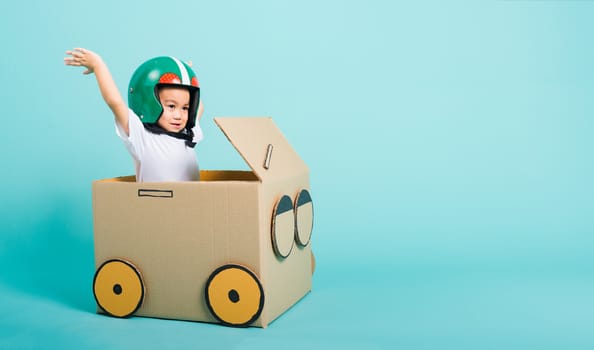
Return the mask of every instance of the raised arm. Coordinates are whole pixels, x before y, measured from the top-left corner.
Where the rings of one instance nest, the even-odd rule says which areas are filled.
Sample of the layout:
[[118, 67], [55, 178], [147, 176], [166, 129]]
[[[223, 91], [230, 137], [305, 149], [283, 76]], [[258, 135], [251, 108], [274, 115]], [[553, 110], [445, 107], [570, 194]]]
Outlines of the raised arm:
[[101, 93], [104, 100], [111, 110], [117, 122], [129, 136], [128, 112], [128, 108], [121, 95], [111, 75], [107, 66], [99, 55], [89, 50], [82, 48], [76, 48], [65, 52], [69, 56], [64, 58], [64, 64], [71, 66], [82, 66], [87, 69], [82, 74], [89, 74], [94, 73]]

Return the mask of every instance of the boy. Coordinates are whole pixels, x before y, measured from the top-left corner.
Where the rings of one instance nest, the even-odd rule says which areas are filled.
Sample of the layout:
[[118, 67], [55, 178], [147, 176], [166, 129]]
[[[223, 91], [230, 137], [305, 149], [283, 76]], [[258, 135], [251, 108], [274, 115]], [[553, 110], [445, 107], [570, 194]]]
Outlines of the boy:
[[198, 81], [194, 72], [188, 65], [173, 57], [156, 57], [145, 62], [135, 71], [130, 81], [128, 95], [128, 107], [124, 102], [106, 65], [98, 54], [83, 48], [76, 48], [65, 53], [70, 56], [64, 58], [65, 64], [71, 66], [82, 66], [86, 68], [83, 74], [94, 73], [101, 93], [104, 100], [114, 114], [117, 134], [123, 141], [135, 163], [137, 182], [178, 181], [199, 181], [199, 171], [197, 159], [193, 147], [204, 138], [198, 123], [203, 111]]

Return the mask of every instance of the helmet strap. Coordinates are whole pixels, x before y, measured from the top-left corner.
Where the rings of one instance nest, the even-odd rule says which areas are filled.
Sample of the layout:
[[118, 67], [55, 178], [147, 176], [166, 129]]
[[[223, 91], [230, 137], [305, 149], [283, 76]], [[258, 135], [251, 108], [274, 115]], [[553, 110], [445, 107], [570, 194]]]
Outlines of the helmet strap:
[[193, 130], [185, 128], [183, 132], [173, 132], [167, 131], [160, 126], [156, 123], [143, 123], [145, 129], [154, 134], [165, 134], [175, 138], [185, 140], [186, 145], [191, 148], [194, 148], [196, 144], [193, 140], [194, 136]]

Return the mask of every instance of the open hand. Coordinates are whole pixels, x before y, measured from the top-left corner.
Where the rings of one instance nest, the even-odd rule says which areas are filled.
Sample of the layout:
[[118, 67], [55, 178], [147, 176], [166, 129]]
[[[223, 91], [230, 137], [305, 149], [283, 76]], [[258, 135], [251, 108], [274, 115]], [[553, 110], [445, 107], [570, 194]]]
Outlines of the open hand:
[[71, 66], [82, 66], [88, 68], [82, 74], [88, 74], [93, 73], [98, 65], [102, 63], [101, 57], [97, 54], [89, 50], [82, 48], [73, 48], [75, 49], [66, 51], [66, 54], [70, 56], [64, 58], [64, 64]]

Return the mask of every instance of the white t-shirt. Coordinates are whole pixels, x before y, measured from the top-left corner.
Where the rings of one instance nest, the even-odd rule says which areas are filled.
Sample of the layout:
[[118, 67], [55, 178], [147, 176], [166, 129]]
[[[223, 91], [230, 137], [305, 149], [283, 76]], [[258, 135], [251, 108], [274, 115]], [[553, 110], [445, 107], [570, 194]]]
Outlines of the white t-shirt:
[[[154, 134], [145, 129], [140, 119], [133, 111], [129, 109], [129, 137], [116, 121], [116, 133], [124, 143], [135, 163], [137, 182], [185, 181], [199, 181], [199, 169], [196, 154], [193, 149], [185, 144], [185, 140], [176, 138], [165, 134]], [[197, 122], [193, 129], [194, 135], [193, 142], [198, 143], [204, 138], [200, 127]]]

